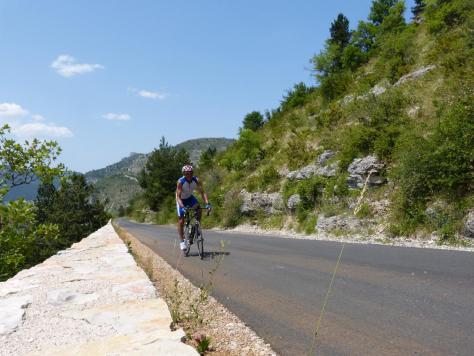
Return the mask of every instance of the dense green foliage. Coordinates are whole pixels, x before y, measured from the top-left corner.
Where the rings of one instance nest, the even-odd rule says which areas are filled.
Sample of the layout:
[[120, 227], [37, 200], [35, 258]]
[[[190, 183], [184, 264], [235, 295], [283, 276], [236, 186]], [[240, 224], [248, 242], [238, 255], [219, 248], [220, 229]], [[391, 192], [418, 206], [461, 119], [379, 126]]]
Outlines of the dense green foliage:
[[[24, 268], [28, 268], [50, 256], [62, 248], [69, 245], [94, 231], [105, 223], [108, 219], [100, 205], [90, 204], [86, 201], [91, 193], [89, 188], [85, 190], [86, 194], [81, 196], [82, 200], [82, 206], [77, 198], [77, 188], [74, 182], [82, 182], [81, 188], [85, 187], [85, 181], [83, 177], [72, 177], [64, 178], [64, 184], [58, 192], [53, 184], [54, 178], [64, 174], [64, 168], [61, 164], [53, 165], [61, 150], [55, 141], [40, 141], [35, 139], [21, 144], [8, 137], [9, 129], [7, 125], [0, 129], [0, 170], [1, 174], [0, 187], [2, 200], [9, 189], [40, 180], [42, 183], [36, 203], [26, 201], [22, 198], [10, 201], [0, 206], [0, 280], [6, 280]], [[50, 210], [55, 206], [54, 215]], [[59, 216], [64, 219], [58, 221]]]
[[40, 186], [35, 204], [38, 211], [37, 218], [39, 223], [55, 224], [59, 229], [60, 233], [57, 243], [57, 247], [65, 247], [82, 239], [106, 224], [110, 216], [106, 213], [103, 205], [97, 199], [91, 199], [93, 192], [93, 186], [87, 183], [84, 176], [79, 174], [73, 174], [62, 179], [60, 189], [56, 189], [53, 184], [44, 184]]
[[190, 162], [189, 156], [185, 150], [174, 148], [167, 143], [164, 137], [162, 137], [159, 147], [152, 152], [139, 178], [140, 185], [144, 190], [144, 197], [152, 210], [158, 211], [163, 206], [165, 201], [170, 195], [173, 196], [176, 189], [176, 184], [177, 180], [181, 175], [181, 168]]
[[264, 119], [261, 113], [257, 111], [253, 111], [245, 116], [243, 122], [243, 129], [251, 130], [252, 131], [256, 131], [263, 126], [264, 123]]

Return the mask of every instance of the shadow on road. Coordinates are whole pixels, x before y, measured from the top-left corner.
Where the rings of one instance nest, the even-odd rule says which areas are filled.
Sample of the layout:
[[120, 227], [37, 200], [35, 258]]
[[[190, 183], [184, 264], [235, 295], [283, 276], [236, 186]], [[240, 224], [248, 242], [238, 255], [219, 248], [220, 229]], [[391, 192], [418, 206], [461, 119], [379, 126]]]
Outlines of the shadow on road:
[[[204, 252], [204, 256], [203, 260], [212, 260], [217, 257], [220, 256], [226, 256], [230, 255], [230, 252], [220, 251], [211, 251], [209, 252]], [[199, 253], [197, 252], [192, 252], [194, 253], [189, 253], [188, 257], [192, 257], [199, 256]]]

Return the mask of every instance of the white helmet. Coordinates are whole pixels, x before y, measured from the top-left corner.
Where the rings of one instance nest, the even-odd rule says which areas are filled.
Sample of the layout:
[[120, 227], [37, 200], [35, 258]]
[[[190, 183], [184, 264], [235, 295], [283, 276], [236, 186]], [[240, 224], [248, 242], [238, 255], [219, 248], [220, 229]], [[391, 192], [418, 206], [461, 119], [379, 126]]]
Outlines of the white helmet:
[[184, 165], [182, 168], [182, 172], [184, 173], [191, 172], [192, 174], [193, 170], [193, 166], [191, 165]]

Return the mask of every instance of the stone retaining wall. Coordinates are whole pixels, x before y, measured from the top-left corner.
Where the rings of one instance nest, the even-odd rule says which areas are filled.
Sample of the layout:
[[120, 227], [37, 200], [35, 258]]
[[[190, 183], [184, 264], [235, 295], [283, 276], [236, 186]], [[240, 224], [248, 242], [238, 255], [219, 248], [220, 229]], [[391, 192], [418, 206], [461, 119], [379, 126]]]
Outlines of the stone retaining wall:
[[181, 330], [170, 331], [171, 317], [167, 306], [161, 298], [157, 297], [155, 289], [144, 272], [138, 267], [110, 223], [78, 243], [32, 268], [22, 271], [8, 281], [0, 283], [0, 355], [170, 355], [198, 355], [192, 347], [181, 342], [185, 332]]

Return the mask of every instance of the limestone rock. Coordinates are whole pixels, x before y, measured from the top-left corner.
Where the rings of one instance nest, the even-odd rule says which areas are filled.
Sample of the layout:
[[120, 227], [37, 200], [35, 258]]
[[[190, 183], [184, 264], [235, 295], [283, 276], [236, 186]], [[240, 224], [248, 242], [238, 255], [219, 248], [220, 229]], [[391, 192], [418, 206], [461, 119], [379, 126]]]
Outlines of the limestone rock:
[[436, 68], [436, 66], [434, 65], [429, 65], [418, 70], [407, 74], [401, 77], [394, 85], [395, 86], [401, 85], [407, 81], [411, 80], [416, 79], [424, 75], [430, 71]]
[[97, 299], [96, 293], [92, 293], [86, 294], [78, 293], [65, 289], [58, 289], [47, 292], [47, 303], [49, 304], [58, 306], [66, 303], [81, 304], [85, 304], [89, 302]]
[[290, 196], [287, 202], [287, 208], [292, 211], [294, 211], [300, 203], [301, 199], [299, 194], [294, 194]]
[[285, 210], [285, 207], [281, 193], [267, 193], [255, 192], [251, 193], [246, 191], [247, 190], [242, 190], [240, 194], [241, 194], [243, 201], [240, 211], [245, 214], [250, 214], [255, 212], [259, 210], [263, 210], [267, 214], [273, 214], [277, 212], [281, 212]]
[[317, 161], [320, 165], [324, 165], [328, 160], [334, 156], [335, 156], [335, 152], [331, 150], [327, 150], [318, 156]]
[[14, 297], [0, 300], [0, 335], [5, 335], [10, 334], [16, 330], [20, 324], [23, 319], [24, 313], [25, 315], [25, 310], [31, 302], [32, 299], [30, 295], [26, 295], [22, 296]]
[[463, 231], [463, 235], [467, 237], [474, 238], [474, 210], [471, 210], [468, 215], [465, 222]]
[[334, 162], [328, 165], [327, 161], [335, 155], [335, 151], [327, 150], [320, 155], [316, 158], [316, 163], [308, 165], [298, 170], [292, 171], [287, 174], [286, 177], [291, 180], [299, 180], [308, 179], [314, 176], [318, 176], [331, 177], [335, 176], [340, 162]]
[[344, 216], [342, 215], [326, 217], [324, 215], [320, 215], [317, 222], [316, 227], [317, 229], [325, 232], [329, 232], [336, 229], [344, 230], [349, 231], [359, 228], [361, 225], [360, 220], [354, 217], [350, 216]]
[[379, 85], [376, 85], [370, 90], [370, 94], [372, 94], [376, 96], [383, 94], [387, 89], [384, 87]]
[[368, 181], [368, 187], [374, 187], [379, 186], [385, 184], [387, 180], [380, 175], [380, 171], [384, 168], [384, 163], [380, 162], [376, 156], [370, 156], [370, 155], [363, 158], [359, 158], [354, 160], [348, 167], [348, 171], [350, 175], [348, 178], [348, 185], [352, 188], [363, 188], [368, 175], [370, 174], [370, 177]]

